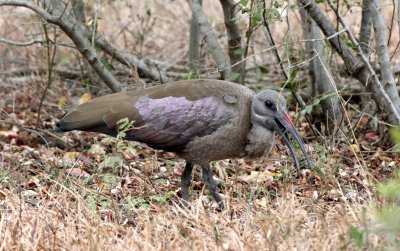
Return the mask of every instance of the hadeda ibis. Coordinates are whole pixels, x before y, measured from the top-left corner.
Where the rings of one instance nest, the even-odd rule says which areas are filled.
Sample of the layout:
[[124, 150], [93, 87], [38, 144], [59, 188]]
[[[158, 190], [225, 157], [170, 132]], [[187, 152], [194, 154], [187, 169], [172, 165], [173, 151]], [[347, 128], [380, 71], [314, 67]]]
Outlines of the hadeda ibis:
[[181, 178], [181, 192], [184, 205], [187, 205], [189, 195], [188, 191], [191, 181], [191, 174], [194, 163], [201, 166], [204, 180], [210, 192], [221, 208], [224, 206], [209, 166], [210, 161], [232, 158], [241, 158], [245, 157], [256, 158], [268, 153], [274, 145], [276, 131], [290, 150], [298, 171], [300, 167], [299, 161], [289, 138], [289, 133], [300, 147], [310, 168], [310, 161], [302, 141], [289, 117], [286, 112], [286, 100], [280, 93], [270, 90], [264, 90], [256, 94], [245, 86], [220, 80], [189, 80], [160, 85], [132, 92], [121, 92], [96, 98], [78, 106], [65, 114], [57, 124], [57, 131], [80, 130], [98, 132], [114, 136], [118, 133], [117, 122], [125, 117], [134, 122], [134, 127], [126, 133], [126, 139], [144, 143], [153, 148], [177, 153], [178, 156], [186, 160], [186, 165]]

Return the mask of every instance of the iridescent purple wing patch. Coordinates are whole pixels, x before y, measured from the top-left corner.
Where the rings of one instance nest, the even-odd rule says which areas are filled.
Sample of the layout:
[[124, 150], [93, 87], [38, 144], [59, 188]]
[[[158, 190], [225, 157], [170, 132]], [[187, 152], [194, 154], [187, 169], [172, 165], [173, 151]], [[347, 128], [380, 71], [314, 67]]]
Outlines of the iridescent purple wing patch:
[[234, 113], [231, 107], [227, 103], [216, 97], [209, 97], [193, 101], [188, 100], [184, 97], [167, 97], [159, 99], [150, 99], [147, 97], [141, 97], [134, 105], [142, 118], [142, 122], [138, 128], [130, 131], [128, 137], [135, 140], [147, 143], [149, 146], [170, 151], [177, 151], [182, 150], [185, 146], [192, 138], [208, 135], [214, 132], [234, 117]]

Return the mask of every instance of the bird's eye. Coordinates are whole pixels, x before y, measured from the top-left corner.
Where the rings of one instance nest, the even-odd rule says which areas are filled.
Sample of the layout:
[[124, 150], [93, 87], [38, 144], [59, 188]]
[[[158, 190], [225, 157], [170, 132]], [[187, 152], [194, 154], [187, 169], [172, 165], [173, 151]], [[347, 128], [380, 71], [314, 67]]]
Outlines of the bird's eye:
[[274, 105], [271, 101], [267, 100], [266, 102], [265, 100], [265, 106], [270, 109], [271, 109], [275, 106]]

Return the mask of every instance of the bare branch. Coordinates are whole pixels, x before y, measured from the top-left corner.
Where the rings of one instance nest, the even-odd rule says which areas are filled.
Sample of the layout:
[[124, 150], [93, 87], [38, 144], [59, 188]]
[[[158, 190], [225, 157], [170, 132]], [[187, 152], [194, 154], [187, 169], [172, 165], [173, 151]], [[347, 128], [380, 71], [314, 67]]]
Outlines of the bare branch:
[[[116, 92], [121, 89], [121, 84], [115, 79], [111, 73], [107, 71], [97, 56], [96, 50], [92, 47], [89, 39], [92, 39], [92, 32], [82, 23], [77, 20], [72, 16], [65, 15], [64, 11], [66, 7], [61, 1], [52, 2], [46, 1], [49, 7], [49, 12], [38, 6], [33, 1], [15, 0], [0, 0], [0, 6], [16, 6], [25, 7], [35, 12], [44, 18], [48, 22], [58, 25], [71, 39], [74, 43], [76, 47], [87, 60], [96, 72], [112, 91]], [[120, 53], [116, 48], [111, 45], [103, 38], [97, 35], [96, 36], [97, 45], [108, 54], [123, 64], [129, 66], [136, 65], [140, 72], [154, 80], [161, 80], [161, 82], [168, 82], [169, 80], [167, 76], [150, 64], [148, 59], [140, 60], [134, 55], [127, 53]], [[58, 2], [61, 6], [53, 6]]]
[[369, 8], [369, 4], [370, 0], [363, 0], [362, 5], [362, 18], [360, 28], [360, 33], [359, 37], [360, 45], [363, 51], [367, 58], [369, 57], [370, 51], [370, 47], [369, 49], [371, 37], [371, 25], [372, 27], [371, 18], [371, 14]]
[[71, 39], [80, 53], [85, 57], [96, 72], [113, 92], [119, 92], [121, 89], [121, 85], [105, 67], [99, 59], [95, 50], [91, 45], [84, 33], [85, 27], [75, 19], [72, 18], [65, 14], [66, 5], [60, 2], [50, 1], [45, 1], [48, 7], [48, 11], [41, 8], [32, 1], [14, 0], [0, 0], [0, 6], [4, 6], [4, 5], [25, 7], [32, 10], [44, 18], [48, 22], [58, 25]]
[[389, 51], [387, 45], [387, 37], [386, 28], [381, 11], [379, 0], [369, 0], [370, 2], [369, 6], [371, 13], [371, 17], [374, 29], [376, 44], [376, 48], [378, 55], [378, 60], [380, 65], [382, 81], [386, 92], [397, 107], [398, 111], [400, 111], [400, 98], [396, 89], [396, 83], [390, 67], [390, 58]]
[[[345, 63], [346, 66], [349, 73], [367, 87], [368, 90], [371, 91], [376, 102], [388, 113], [390, 122], [400, 126], [400, 113], [395, 106], [386, 92], [368, 61], [364, 55], [360, 46], [349, 29], [343, 21], [340, 15], [337, 13], [336, 8], [330, 0], [327, 1], [335, 11], [338, 16], [339, 20], [345, 28], [350, 39], [357, 49], [358, 49], [362, 62], [358, 59], [348, 47], [341, 39], [338, 35], [329, 40], [332, 46], [341, 57]], [[321, 29], [326, 36], [331, 36], [337, 32], [328, 19], [324, 15], [314, 0], [298, 0], [300, 6], [304, 8]]]
[[134, 55], [130, 53], [125, 52], [121, 52], [115, 47], [109, 43], [103, 38], [97, 35], [96, 40], [97, 45], [105, 52], [112, 57], [117, 60], [121, 63], [130, 67], [136, 66], [138, 68], [137, 70], [152, 79], [160, 81], [161, 83], [165, 83], [169, 82], [169, 78], [164, 73], [159, 71], [155, 66], [151, 59], [145, 59], [140, 60]]
[[41, 44], [45, 42], [41, 39], [34, 39], [30, 41], [22, 42], [10, 40], [3, 38], [0, 37], [0, 42], [15, 46], [29, 46], [35, 44]]

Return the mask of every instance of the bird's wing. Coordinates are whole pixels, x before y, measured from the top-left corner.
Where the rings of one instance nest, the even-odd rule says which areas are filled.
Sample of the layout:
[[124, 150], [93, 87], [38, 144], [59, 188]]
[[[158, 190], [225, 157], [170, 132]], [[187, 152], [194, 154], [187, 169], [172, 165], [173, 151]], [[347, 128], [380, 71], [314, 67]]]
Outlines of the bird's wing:
[[158, 86], [134, 93], [130, 92], [113, 94], [97, 98], [76, 108], [64, 116], [59, 123], [59, 127], [68, 130], [83, 130], [101, 132], [115, 136], [118, 130], [117, 122], [125, 117], [134, 122], [134, 128], [127, 132], [127, 139], [145, 143], [154, 148], [179, 152], [192, 140], [196, 137], [200, 137], [211, 134], [231, 120], [235, 114], [239, 92], [233, 91], [237, 88], [227, 88], [217, 80], [218, 84], [208, 84], [207, 88], [200, 87], [198, 82], [191, 81], [183, 84], [169, 84]]
[[191, 101], [183, 97], [167, 97], [159, 99], [152, 99], [145, 97], [141, 97], [134, 105], [141, 117], [141, 121], [135, 124], [136, 127], [128, 132], [128, 139], [143, 142], [155, 148], [171, 151], [179, 151], [183, 149], [185, 145], [196, 137], [201, 137], [212, 133], [230, 121], [234, 116], [234, 111], [228, 107], [216, 97], [209, 97]]

